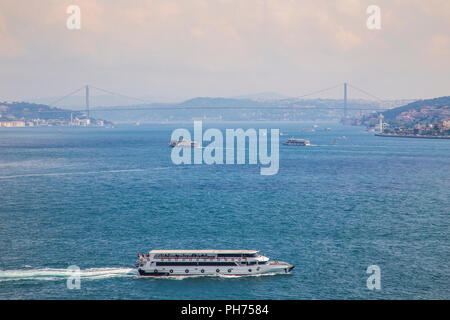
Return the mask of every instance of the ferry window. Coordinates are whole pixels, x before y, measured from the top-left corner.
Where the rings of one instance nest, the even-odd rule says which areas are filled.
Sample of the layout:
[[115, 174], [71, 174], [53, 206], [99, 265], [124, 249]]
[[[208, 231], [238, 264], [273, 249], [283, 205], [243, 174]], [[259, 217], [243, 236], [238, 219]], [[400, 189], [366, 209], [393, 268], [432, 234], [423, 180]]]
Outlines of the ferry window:
[[259, 261], [258, 264], [261, 265], [267, 264], [267, 262], [265, 261]]
[[232, 262], [198, 262], [198, 265], [201, 266], [235, 266], [236, 264]]
[[156, 262], [156, 266], [196, 266], [198, 265], [197, 262]]

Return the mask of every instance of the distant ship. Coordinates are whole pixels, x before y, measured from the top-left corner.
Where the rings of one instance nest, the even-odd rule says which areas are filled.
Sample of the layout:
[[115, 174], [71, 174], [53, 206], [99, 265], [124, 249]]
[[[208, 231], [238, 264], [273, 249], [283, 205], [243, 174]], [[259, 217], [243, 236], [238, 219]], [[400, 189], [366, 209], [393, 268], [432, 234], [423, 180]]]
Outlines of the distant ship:
[[170, 147], [189, 147], [187, 148], [194, 147], [199, 147], [200, 145], [195, 141], [187, 140], [182, 137], [177, 141], [170, 141], [169, 144]]
[[138, 259], [135, 265], [140, 276], [206, 276], [219, 275], [242, 276], [265, 274], [287, 274], [291, 272], [294, 266], [285, 262], [277, 261], [272, 261], [267, 257], [262, 255], [256, 250], [152, 250], [148, 253], [143, 255], [138, 254]]
[[291, 138], [284, 142], [283, 143], [284, 145], [293, 146], [310, 146], [310, 142], [309, 140], [301, 139]]

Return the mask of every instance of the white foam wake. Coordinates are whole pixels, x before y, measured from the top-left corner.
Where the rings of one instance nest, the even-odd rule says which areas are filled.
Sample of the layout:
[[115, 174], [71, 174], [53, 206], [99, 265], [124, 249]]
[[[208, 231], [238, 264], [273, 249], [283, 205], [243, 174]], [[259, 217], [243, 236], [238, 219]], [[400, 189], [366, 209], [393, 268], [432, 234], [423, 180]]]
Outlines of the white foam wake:
[[[9, 281], [38, 280], [45, 281], [65, 280], [74, 275], [72, 271], [62, 268], [42, 268], [38, 269], [24, 269], [4, 270], [0, 270], [0, 282]], [[136, 269], [130, 268], [120, 268], [107, 267], [103, 268], [98, 268], [80, 269], [79, 274], [81, 280], [95, 280], [113, 278], [134, 277], [139, 276]], [[227, 279], [251, 277], [259, 277], [276, 275], [276, 273], [267, 273], [263, 274], [235, 275], [207, 275], [185, 276], [181, 275], [177, 276], [150, 276], [140, 277], [143, 279], [159, 279], [180, 280], [196, 278], [218, 278]]]
[[79, 175], [90, 175], [94, 174], [115, 173], [137, 172], [141, 172], [146, 170], [143, 169], [120, 169], [116, 170], [107, 170], [93, 171], [71, 172], [67, 172], [45, 173], [34, 173], [18, 175], [2, 176], [0, 176], [0, 179], [10, 179], [23, 178], [30, 177], [51, 176], [58, 176]]
[[[66, 279], [75, 274], [68, 269], [58, 268], [43, 268], [41, 269], [28, 269], [6, 270], [0, 270], [0, 282], [5, 281], [35, 280], [48, 280], [46, 281]], [[122, 277], [132, 277], [137, 275], [136, 270], [129, 268], [91, 268], [87, 269], [80, 269], [79, 275], [81, 280], [91, 280]]]

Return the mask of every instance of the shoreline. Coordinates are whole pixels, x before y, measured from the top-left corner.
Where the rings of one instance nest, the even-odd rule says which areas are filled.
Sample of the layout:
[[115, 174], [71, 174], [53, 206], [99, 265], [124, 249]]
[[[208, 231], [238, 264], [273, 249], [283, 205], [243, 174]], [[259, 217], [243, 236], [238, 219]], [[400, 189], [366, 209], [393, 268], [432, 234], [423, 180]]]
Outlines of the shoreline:
[[436, 136], [418, 135], [406, 135], [388, 134], [376, 133], [375, 136], [384, 137], [389, 137], [408, 138], [415, 138], [432, 139], [450, 139], [450, 136]]

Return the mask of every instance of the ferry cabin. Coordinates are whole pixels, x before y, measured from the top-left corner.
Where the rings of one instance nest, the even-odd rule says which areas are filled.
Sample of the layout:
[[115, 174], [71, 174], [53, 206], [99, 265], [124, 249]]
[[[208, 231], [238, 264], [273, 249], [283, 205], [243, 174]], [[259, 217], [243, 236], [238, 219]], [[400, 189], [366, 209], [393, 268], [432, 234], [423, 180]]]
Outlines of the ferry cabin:
[[250, 265], [265, 264], [269, 259], [259, 254], [257, 250], [198, 250], [194, 251], [188, 250], [151, 250], [145, 259], [156, 266], [178, 266], [176, 265], [185, 266], [236, 266], [236, 262], [242, 265]]

